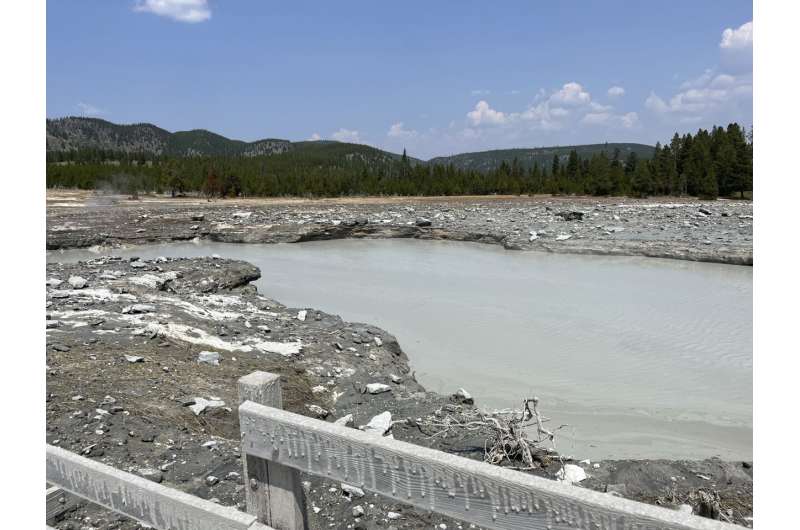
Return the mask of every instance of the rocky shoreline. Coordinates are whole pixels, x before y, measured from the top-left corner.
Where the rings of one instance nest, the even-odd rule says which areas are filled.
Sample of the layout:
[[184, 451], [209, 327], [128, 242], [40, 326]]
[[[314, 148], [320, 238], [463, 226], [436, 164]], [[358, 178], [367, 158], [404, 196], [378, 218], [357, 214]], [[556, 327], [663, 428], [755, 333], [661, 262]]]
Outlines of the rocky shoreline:
[[198, 199], [158, 199], [130, 200], [117, 196], [94, 196], [87, 193], [67, 194], [52, 193], [48, 197], [47, 222], [47, 250], [189, 240], [200, 237], [220, 242], [241, 243], [280, 243], [349, 238], [400, 238], [441, 239], [497, 244], [511, 250], [532, 250], [563, 253], [643, 256], [745, 265], [752, 265], [753, 210], [751, 202], [722, 200], [705, 202], [691, 199], [645, 200], [614, 198], [530, 197], [333, 199], [316, 201], [262, 200], [229, 200], [210, 202]]
[[[47, 267], [47, 442], [220, 503], [243, 508], [244, 497], [238, 446], [236, 379], [258, 369], [282, 374], [285, 409], [328, 421], [343, 420], [357, 429], [388, 410], [394, 421], [389, 433], [379, 421], [370, 427], [403, 440], [478, 459], [484, 455], [482, 433], [441, 439], [424, 435], [419, 420], [474, 406], [462, 397], [428, 392], [415, 381], [406, 356], [394, 336], [369, 324], [350, 323], [312, 308], [289, 308], [257, 291], [252, 282], [261, 276], [257, 268], [244, 262], [213, 258], [138, 260], [100, 258], [75, 264], [50, 263]], [[442, 212], [442, 204], [319, 204], [309, 207], [202, 204], [146, 203], [134, 205], [83, 207], [48, 205], [48, 249], [163, 241], [201, 237], [230, 242], [277, 242], [340, 237], [416, 237], [453, 239], [458, 234], [469, 234], [470, 240], [511, 246], [522, 239], [519, 234], [464, 229], [454, 212]], [[708, 514], [752, 527], [752, 462], [697, 461], [640, 461], [573, 462], [590, 476], [579, 485], [638, 500], [670, 506], [691, 505], [696, 513], [711, 510]], [[387, 499], [342, 490], [341, 484], [308, 477], [307, 492], [311, 528], [414, 528], [439, 526], [463, 528], [458, 522], [405, 507]], [[691, 256], [713, 257], [720, 262], [752, 261], [752, 219], [745, 217], [732, 226], [729, 219], [753, 214], [750, 204], [717, 202], [706, 235], [740, 233], [737, 245], [718, 245]], [[563, 220], [555, 213], [579, 209], [561, 205], [536, 205], [538, 215], [556, 218], [537, 230], [543, 239], [565, 226], [585, 248], [621, 248], [616, 240], [578, 236], [588, 229], [577, 220]], [[56, 528], [139, 528], [135, 523], [95, 507], [80, 505], [56, 522]], [[537, 457], [539, 475], [555, 478], [563, 463], [544, 449]], [[376, 221], [388, 212], [407, 212], [391, 227]], [[494, 208], [497, 219], [504, 203], [499, 201], [488, 206], [461, 205], [457, 208]], [[694, 202], [666, 209], [660, 214], [703, 207]], [[656, 242], [679, 256], [678, 244]], [[437, 220], [448, 214], [456, 219], [450, 224]], [[646, 245], [636, 243], [640, 255]]]

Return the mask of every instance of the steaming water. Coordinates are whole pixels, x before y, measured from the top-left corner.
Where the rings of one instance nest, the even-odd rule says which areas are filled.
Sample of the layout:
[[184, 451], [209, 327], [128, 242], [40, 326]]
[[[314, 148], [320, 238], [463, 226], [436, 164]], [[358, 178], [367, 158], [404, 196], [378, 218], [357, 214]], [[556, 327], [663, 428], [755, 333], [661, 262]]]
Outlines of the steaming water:
[[[216, 255], [249, 261], [262, 269], [259, 291], [290, 306], [315, 308], [341, 315], [345, 320], [372, 323], [396, 335], [421, 383], [429, 389], [449, 393], [463, 386], [486, 408], [516, 407], [523, 396], [537, 395], [551, 428], [566, 424], [556, 441], [560, 452], [584, 458], [700, 458], [716, 455], [726, 459], [752, 459], [752, 268], [648, 258], [581, 256], [506, 251], [499, 247], [475, 244], [406, 240], [340, 241], [258, 246], [204, 242], [148, 246], [113, 253], [143, 257]], [[98, 256], [88, 250], [49, 252], [47, 261], [69, 261]]]

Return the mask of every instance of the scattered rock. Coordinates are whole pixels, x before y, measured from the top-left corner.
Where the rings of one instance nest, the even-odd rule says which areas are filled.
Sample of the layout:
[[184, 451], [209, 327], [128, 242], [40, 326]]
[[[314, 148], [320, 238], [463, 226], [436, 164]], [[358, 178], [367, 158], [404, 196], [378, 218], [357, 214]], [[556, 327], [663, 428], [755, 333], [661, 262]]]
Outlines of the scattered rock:
[[205, 482], [207, 486], [212, 486], [216, 485], [219, 481], [219, 478], [213, 475], [209, 475], [205, 477]]
[[352, 498], [360, 498], [364, 496], [364, 491], [360, 488], [343, 483], [341, 483], [340, 486], [342, 492], [348, 496]]
[[140, 356], [130, 355], [125, 354], [127, 355], [124, 355], [125, 360], [130, 363], [135, 363], [144, 362], [144, 358]]
[[560, 217], [565, 221], [579, 221], [583, 219], [584, 214], [579, 211], [563, 211], [555, 214], [555, 216]]
[[217, 366], [222, 359], [221, 355], [217, 352], [209, 351], [202, 351], [198, 353], [197, 362], [199, 363], [203, 363]]
[[87, 280], [79, 276], [71, 276], [68, 280], [69, 285], [74, 289], [82, 289], [86, 288], [88, 284]]
[[370, 383], [366, 385], [366, 391], [370, 394], [378, 394], [391, 391], [391, 387], [385, 384], [381, 383]]
[[353, 507], [352, 512], [353, 517], [356, 518], [363, 516], [365, 512], [364, 508], [360, 505], [357, 505]]
[[329, 415], [329, 411], [315, 404], [306, 404], [306, 409], [310, 412], [316, 417], [320, 419], [324, 419]]
[[194, 400], [194, 404], [190, 405], [189, 407], [195, 415], [199, 415], [204, 412], [208, 408], [216, 408], [225, 406], [225, 402], [221, 400], [217, 399], [207, 399], [200, 397], [195, 397]]
[[307, 314], [307, 310], [300, 310], [297, 314], [297, 320], [301, 321], [305, 321], [306, 319]]
[[378, 436], [384, 436], [391, 428], [393, 423], [391, 412], [385, 410], [384, 412], [375, 416], [365, 425], [360, 428], [364, 432]]
[[137, 314], [150, 313], [156, 310], [155, 306], [147, 304], [132, 304], [134, 305], [127, 306], [122, 309], [122, 313], [127, 314]]
[[453, 396], [460, 402], [466, 404], [470, 405], [474, 404], [474, 400], [469, 392], [463, 388], [459, 388]]
[[565, 464], [556, 474], [556, 478], [561, 481], [571, 484], [579, 482], [587, 478], [587, 474], [582, 467], [572, 464]]
[[416, 226], [421, 227], [429, 227], [432, 225], [432, 221], [426, 218], [420, 217], [421, 218], [417, 218], [415, 222]]

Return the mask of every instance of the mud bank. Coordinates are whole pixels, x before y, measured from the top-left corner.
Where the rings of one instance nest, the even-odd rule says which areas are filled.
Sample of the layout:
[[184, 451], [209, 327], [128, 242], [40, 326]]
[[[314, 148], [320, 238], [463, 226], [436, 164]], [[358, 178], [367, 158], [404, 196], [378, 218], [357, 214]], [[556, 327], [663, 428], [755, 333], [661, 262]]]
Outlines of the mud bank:
[[47, 249], [161, 242], [207, 238], [214, 241], [237, 243], [279, 243], [348, 238], [404, 238], [437, 239], [497, 244], [509, 249], [566, 253], [643, 256], [746, 265], [752, 265], [753, 210], [750, 202], [721, 200], [717, 201], [598, 198], [510, 197], [495, 198], [382, 198], [311, 201], [265, 200], [225, 200], [210, 202], [193, 199], [146, 198], [138, 201], [116, 196], [94, 196], [88, 193], [48, 193]]
[[[251, 283], [261, 275], [258, 269], [245, 262], [210, 258], [138, 260], [100, 258], [76, 264], [51, 263], [47, 267], [47, 442], [220, 503], [243, 508], [244, 498], [238, 442], [236, 379], [258, 369], [282, 374], [286, 410], [331, 421], [353, 414], [353, 427], [367, 424], [374, 416], [388, 410], [395, 421], [390, 433], [396, 438], [474, 458], [482, 458], [484, 437], [480, 431], [469, 436], [430, 438], [418, 426], [420, 420], [454, 408], [473, 407], [456, 398], [428, 392], [415, 381], [408, 360], [397, 340], [388, 332], [370, 325], [344, 322], [341, 318], [309, 308], [290, 308], [259, 293]], [[750, 526], [752, 514], [752, 464], [711, 460], [697, 462], [635, 461], [580, 463], [590, 476], [580, 485], [663, 505], [693, 504], [696, 511], [702, 509], [700, 490], [717, 494], [724, 518]], [[342, 492], [340, 484], [307, 477], [309, 516], [312, 528], [417, 528], [443, 524], [450, 528], [462, 528], [457, 522], [415, 510], [369, 494], [359, 499]], [[57, 522], [57, 528], [137, 528], [136, 524], [97, 508], [81, 505]], [[542, 450], [537, 456], [538, 474], [552, 478], [562, 465], [554, 453]], [[376, 394], [364, 391], [370, 383], [384, 384], [387, 390]], [[354, 517], [355, 506], [362, 507], [364, 514]], [[400, 514], [400, 519], [389, 519], [389, 512]]]

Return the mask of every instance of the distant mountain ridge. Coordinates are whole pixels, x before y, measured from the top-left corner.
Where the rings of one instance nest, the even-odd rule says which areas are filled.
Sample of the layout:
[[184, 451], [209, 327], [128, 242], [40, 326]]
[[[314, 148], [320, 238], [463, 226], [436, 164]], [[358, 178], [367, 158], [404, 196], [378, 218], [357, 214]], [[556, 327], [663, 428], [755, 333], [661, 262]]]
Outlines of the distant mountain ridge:
[[207, 130], [199, 129], [172, 133], [149, 123], [122, 125], [95, 118], [68, 117], [47, 120], [47, 152], [55, 152], [82, 149], [93, 149], [185, 157], [201, 155], [232, 156], [256, 156], [282, 153], [291, 149], [291, 141], [279, 139], [264, 139], [251, 142], [230, 139]]
[[[203, 156], [257, 156], [289, 153], [320, 160], [321, 164], [336, 158], [384, 161], [399, 160], [401, 155], [362, 144], [352, 144], [327, 140], [293, 142], [281, 139], [264, 139], [251, 142], [230, 139], [210, 131], [201, 129], [171, 132], [149, 123], [117, 124], [97, 118], [67, 117], [47, 120], [47, 153], [55, 153], [86, 149], [182, 157]], [[426, 161], [408, 157], [411, 164], [433, 164], [452, 165], [459, 169], [487, 172], [497, 168], [503, 162], [510, 163], [516, 158], [523, 167], [529, 168], [536, 164], [549, 167], [555, 154], [565, 161], [571, 150], [575, 149], [581, 158], [587, 158], [603, 150], [611, 157], [617, 148], [623, 160], [632, 151], [642, 158], [651, 158], [654, 151], [653, 146], [635, 143], [605, 143], [587, 145], [505, 149], [463, 153], [444, 157], [436, 157]]]
[[532, 148], [515, 148], [463, 153], [444, 157], [436, 157], [429, 160], [429, 164], [452, 164], [459, 169], [480, 171], [484, 172], [493, 170], [500, 166], [502, 162], [510, 163], [515, 159], [526, 169], [532, 168], [535, 163], [542, 167], [550, 167], [556, 154], [561, 161], [565, 161], [572, 150], [576, 151], [580, 158], [587, 159], [596, 153], [605, 151], [610, 158], [618, 148], [620, 152], [620, 159], [624, 160], [633, 151], [641, 159], [648, 159], [653, 157], [654, 147], [645, 144], [633, 143], [604, 143], [569, 146], [563, 146]]

